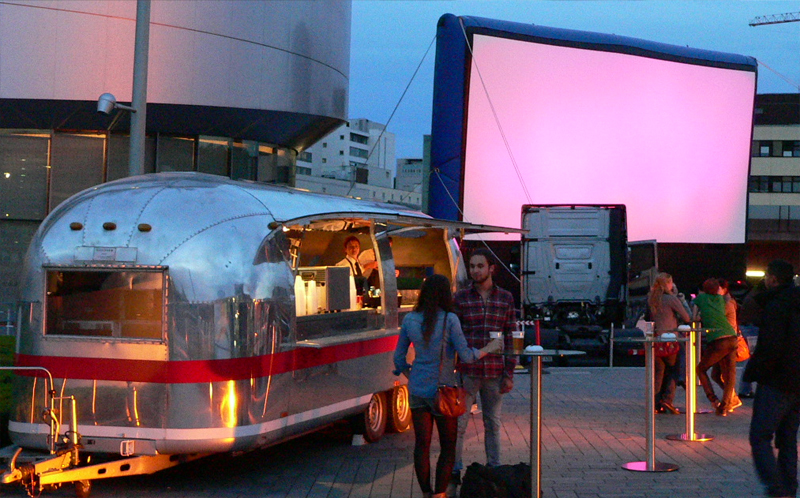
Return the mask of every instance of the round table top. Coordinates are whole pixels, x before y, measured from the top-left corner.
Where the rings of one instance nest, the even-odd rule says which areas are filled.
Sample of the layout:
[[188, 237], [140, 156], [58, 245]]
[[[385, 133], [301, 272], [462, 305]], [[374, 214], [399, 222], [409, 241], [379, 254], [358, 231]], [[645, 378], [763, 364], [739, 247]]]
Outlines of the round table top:
[[639, 337], [631, 337], [615, 338], [615, 342], [635, 342], [648, 343], [671, 342], [688, 342], [690, 339], [687, 337], [681, 336], [677, 336], [673, 338], [662, 339], [661, 336], [641, 336]]
[[500, 354], [507, 356], [567, 356], [586, 355], [585, 351], [557, 349], [546, 349], [539, 351], [514, 350], [504, 351]]

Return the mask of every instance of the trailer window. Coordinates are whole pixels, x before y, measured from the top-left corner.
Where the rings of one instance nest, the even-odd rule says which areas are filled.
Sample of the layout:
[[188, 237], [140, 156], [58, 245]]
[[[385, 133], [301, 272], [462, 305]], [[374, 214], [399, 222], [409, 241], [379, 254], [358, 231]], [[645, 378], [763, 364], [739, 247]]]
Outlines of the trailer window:
[[163, 271], [56, 271], [47, 271], [46, 322], [45, 335], [51, 335], [162, 340], [165, 278]]

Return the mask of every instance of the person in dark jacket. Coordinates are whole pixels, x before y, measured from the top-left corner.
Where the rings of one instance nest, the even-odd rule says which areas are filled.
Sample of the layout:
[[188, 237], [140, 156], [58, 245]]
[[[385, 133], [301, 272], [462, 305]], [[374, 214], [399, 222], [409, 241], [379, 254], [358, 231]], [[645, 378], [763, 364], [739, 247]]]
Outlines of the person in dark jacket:
[[[800, 291], [793, 286], [794, 269], [787, 261], [775, 260], [768, 265], [765, 278], [767, 290], [756, 297], [763, 310], [757, 346], [745, 369], [744, 380], [758, 383], [754, 402], [749, 437], [755, 468], [759, 478], [766, 488], [767, 497], [795, 497], [798, 489], [797, 470], [797, 433], [800, 426]], [[774, 436], [777, 458], [771, 444]]]

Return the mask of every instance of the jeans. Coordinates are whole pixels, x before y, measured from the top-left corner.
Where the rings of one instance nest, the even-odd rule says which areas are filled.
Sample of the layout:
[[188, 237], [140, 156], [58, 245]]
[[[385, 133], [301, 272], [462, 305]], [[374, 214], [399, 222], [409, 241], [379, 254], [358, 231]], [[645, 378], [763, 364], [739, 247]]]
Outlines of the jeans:
[[[754, 464], [760, 480], [767, 487], [767, 495], [771, 497], [796, 496], [798, 486], [797, 475], [797, 434], [800, 423], [800, 395], [784, 393], [768, 385], [758, 384], [754, 402], [749, 437]], [[773, 435], [778, 453], [776, 459], [772, 444]]]
[[[418, 482], [423, 493], [442, 493], [446, 491], [453, 468], [455, 457], [455, 449], [458, 430], [458, 419], [454, 417], [446, 417], [439, 415], [434, 415], [429, 403], [416, 403], [412, 395], [412, 419], [415, 435], [414, 458], [414, 467]], [[437, 461], [435, 483], [435, 490], [431, 486], [430, 448], [434, 422], [437, 427], [440, 443], [440, 454]]]
[[[501, 378], [486, 378], [461, 375], [462, 386], [467, 392], [467, 403], [468, 410], [475, 402], [477, 395], [480, 394], [484, 429], [484, 438], [487, 466], [492, 467], [500, 465], [500, 441], [502, 398], [500, 391]], [[468, 412], [458, 418], [458, 438], [456, 446], [456, 457], [454, 469], [460, 471], [463, 467], [462, 457], [464, 441], [467, 425], [471, 414]]]
[[659, 407], [662, 402], [673, 404], [676, 387], [675, 379], [677, 359], [679, 353], [664, 357], [654, 357], [654, 389], [656, 389], [655, 400], [655, 406]]
[[736, 380], [736, 363], [735, 358], [737, 342], [737, 336], [728, 336], [713, 341], [704, 346], [702, 353], [702, 357], [697, 368], [697, 375], [704, 391], [708, 399], [713, 403], [717, 400], [707, 372], [710, 367], [719, 362], [724, 386], [722, 402], [721, 406], [723, 410], [731, 406]]

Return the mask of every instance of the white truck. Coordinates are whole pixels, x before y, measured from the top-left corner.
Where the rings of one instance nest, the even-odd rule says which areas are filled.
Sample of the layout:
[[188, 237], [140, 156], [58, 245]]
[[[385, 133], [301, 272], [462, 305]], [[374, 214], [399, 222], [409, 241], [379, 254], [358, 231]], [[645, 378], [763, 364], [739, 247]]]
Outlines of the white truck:
[[628, 254], [625, 205], [523, 205], [521, 227], [527, 232], [522, 235], [521, 299], [524, 320], [540, 320], [541, 343], [547, 347], [565, 347], [586, 351], [589, 356], [608, 355], [608, 329], [611, 324], [622, 325], [626, 315]]

